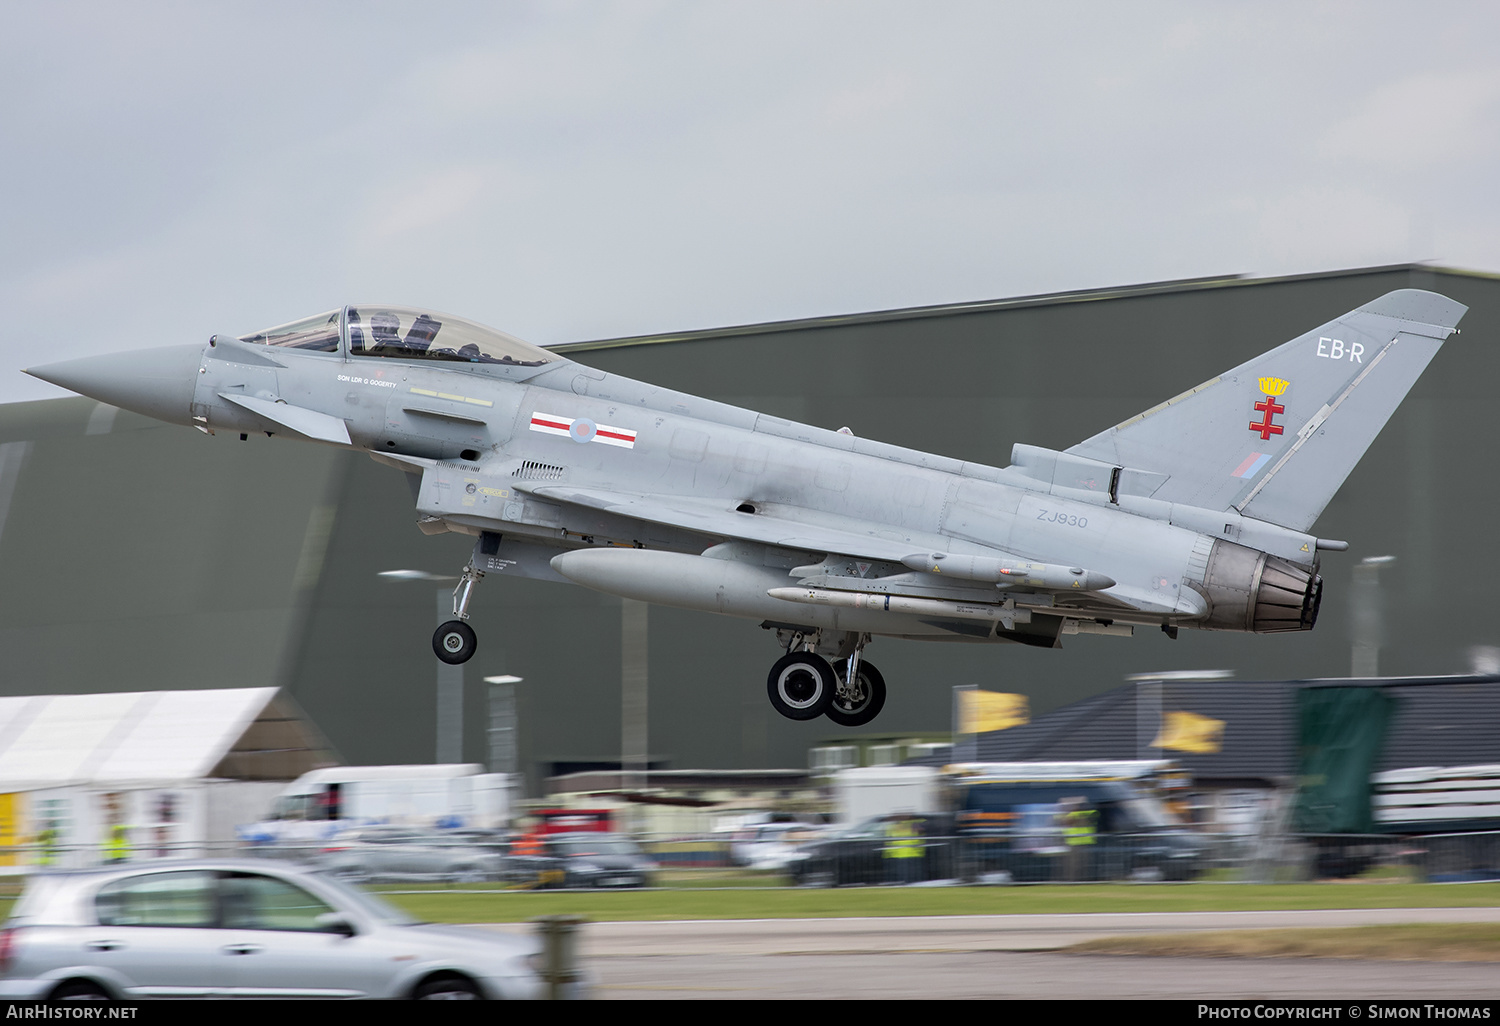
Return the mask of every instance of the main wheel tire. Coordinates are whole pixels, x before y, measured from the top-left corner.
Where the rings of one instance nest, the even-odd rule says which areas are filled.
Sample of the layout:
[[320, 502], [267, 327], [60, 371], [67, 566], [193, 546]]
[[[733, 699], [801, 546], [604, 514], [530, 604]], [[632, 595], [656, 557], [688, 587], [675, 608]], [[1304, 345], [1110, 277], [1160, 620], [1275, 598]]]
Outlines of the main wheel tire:
[[100, 985], [90, 980], [75, 979], [66, 981], [54, 989], [47, 1000], [56, 1001], [114, 1001], [113, 996]]
[[439, 660], [445, 663], [455, 665], [464, 663], [473, 657], [477, 648], [477, 638], [474, 631], [465, 622], [458, 620], [453, 620], [440, 625], [433, 637], [433, 649]]
[[412, 997], [418, 1000], [482, 1000], [483, 996], [475, 983], [465, 977], [454, 975], [448, 975], [427, 980], [417, 987]]
[[836, 687], [836, 680], [832, 666], [823, 658], [813, 653], [795, 652], [782, 657], [773, 666], [768, 676], [767, 686], [770, 702], [777, 712], [790, 719], [802, 721], [814, 719], [826, 712]]
[[[861, 726], [870, 722], [881, 712], [886, 698], [886, 687], [883, 677], [873, 664], [861, 661], [857, 674], [856, 694], [852, 697], [841, 694], [837, 686], [825, 714], [832, 721], [842, 726], [851, 727]], [[834, 669], [837, 680], [841, 686], [847, 673], [847, 663], [841, 661]]]

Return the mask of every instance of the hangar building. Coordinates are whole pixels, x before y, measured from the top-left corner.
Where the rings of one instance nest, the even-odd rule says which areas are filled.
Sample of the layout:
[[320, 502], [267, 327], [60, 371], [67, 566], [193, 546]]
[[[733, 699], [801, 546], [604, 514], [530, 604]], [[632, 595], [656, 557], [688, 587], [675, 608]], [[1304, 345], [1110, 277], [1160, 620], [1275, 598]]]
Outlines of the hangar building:
[[[1223, 277], [589, 342], [556, 347], [584, 364], [768, 413], [966, 460], [1005, 466], [1016, 441], [1062, 449], [1394, 288], [1442, 291], [1471, 310], [1315, 527], [1319, 536], [1350, 540], [1350, 551], [1323, 553], [1324, 607], [1314, 632], [1274, 636], [1139, 632], [1135, 638], [1069, 636], [1061, 650], [877, 640], [869, 650], [892, 688], [876, 728], [883, 734], [946, 732], [955, 683], [1027, 694], [1034, 714], [1116, 687], [1124, 674], [1222, 666], [1250, 679], [1327, 677], [1349, 673], [1351, 569], [1362, 556], [1396, 556], [1381, 573], [1386, 609], [1380, 670], [1398, 674], [1463, 673], [1500, 642], [1491, 589], [1500, 547], [1491, 519], [1500, 494], [1491, 456], [1500, 443], [1493, 393], [1500, 376], [1500, 276], [1417, 264], [1274, 278]], [[451, 584], [378, 578], [390, 568], [456, 574], [473, 539], [419, 533], [404, 476], [357, 454], [274, 438], [206, 437], [78, 397], [0, 406], [0, 695], [282, 686], [351, 764], [434, 760], [436, 665], [428, 641]], [[490, 576], [479, 586], [471, 609], [481, 648], [466, 668], [463, 746], [452, 760], [487, 761], [485, 675], [519, 674], [519, 753], [535, 794], [543, 775], [608, 767], [619, 759], [621, 730], [621, 602], [571, 586]], [[842, 732], [827, 719], [798, 724], [778, 717], [767, 704], [764, 675], [779, 651], [758, 624], [653, 606], [649, 623], [649, 745], [653, 767], [727, 769], [804, 765], [808, 748]]]

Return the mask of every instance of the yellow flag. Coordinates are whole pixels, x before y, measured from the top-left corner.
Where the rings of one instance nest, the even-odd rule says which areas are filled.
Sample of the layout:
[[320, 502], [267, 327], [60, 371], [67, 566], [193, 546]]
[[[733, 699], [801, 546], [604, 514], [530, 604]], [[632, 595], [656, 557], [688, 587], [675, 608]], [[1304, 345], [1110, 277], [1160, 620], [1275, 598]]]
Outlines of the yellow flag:
[[1186, 711], [1172, 711], [1166, 713], [1160, 734], [1152, 743], [1153, 747], [1203, 754], [1220, 752], [1225, 722]]
[[959, 691], [960, 713], [959, 734], [972, 734], [1002, 730], [1029, 722], [1028, 701], [1026, 695], [994, 692], [975, 689]]
[[21, 841], [19, 822], [21, 804], [24, 800], [24, 793], [0, 793], [0, 866], [16, 866], [16, 847]]

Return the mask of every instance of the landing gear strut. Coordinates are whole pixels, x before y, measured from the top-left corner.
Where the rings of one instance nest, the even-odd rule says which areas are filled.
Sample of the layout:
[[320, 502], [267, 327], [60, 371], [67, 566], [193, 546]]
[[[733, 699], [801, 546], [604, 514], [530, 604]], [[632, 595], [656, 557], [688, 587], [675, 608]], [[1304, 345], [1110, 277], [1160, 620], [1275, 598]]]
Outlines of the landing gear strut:
[[473, 657], [477, 648], [477, 638], [475, 632], [465, 621], [468, 617], [468, 607], [474, 586], [484, 576], [483, 572], [476, 570], [471, 563], [465, 567], [453, 594], [453, 610], [455, 618], [440, 625], [433, 636], [433, 649], [438, 659], [447, 664], [455, 665], [464, 663]]
[[[873, 664], [859, 660], [857, 654], [846, 661], [842, 661], [834, 666], [838, 680], [836, 692], [825, 714], [829, 719], [842, 726], [852, 727], [861, 726], [873, 720], [883, 708], [886, 696], [886, 687], [883, 677]], [[852, 678], [848, 670], [851, 664], [855, 667]]]
[[768, 697], [778, 713], [791, 719], [805, 721], [823, 715], [843, 726], [861, 726], [873, 720], [883, 708], [886, 692], [885, 680], [874, 665], [862, 659], [863, 649], [870, 639], [869, 635], [850, 632], [830, 633], [827, 637], [821, 632], [778, 631], [778, 638], [786, 647], [787, 653], [773, 665], [767, 680]]

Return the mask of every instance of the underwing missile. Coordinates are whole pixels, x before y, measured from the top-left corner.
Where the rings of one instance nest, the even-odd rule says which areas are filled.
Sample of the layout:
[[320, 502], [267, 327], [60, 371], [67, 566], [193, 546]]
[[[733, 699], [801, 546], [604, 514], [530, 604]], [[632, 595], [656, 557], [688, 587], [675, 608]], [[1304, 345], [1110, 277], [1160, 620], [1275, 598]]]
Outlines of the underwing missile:
[[551, 567], [569, 581], [601, 592], [646, 602], [771, 622], [791, 622], [812, 627], [868, 631], [880, 628], [915, 629], [907, 616], [893, 618], [889, 612], [871, 607], [793, 604], [777, 592], [800, 593], [808, 589], [782, 588], [787, 579], [785, 569], [758, 566], [739, 560], [658, 550], [613, 547], [574, 550], [552, 558]]
[[1008, 609], [997, 603], [966, 603], [957, 601], [808, 587], [778, 587], [769, 590], [768, 595], [780, 600], [818, 606], [828, 606], [851, 609], [872, 610], [885, 613], [901, 613], [922, 616], [936, 616], [983, 620], [1018, 619], [1022, 622], [1030, 622], [1030, 611], [1015, 611], [1013, 602]]
[[915, 554], [904, 557], [902, 562], [911, 569], [966, 580], [992, 582], [1001, 588], [1022, 586], [1047, 590], [1086, 591], [1101, 591], [1115, 586], [1116, 580], [1101, 573], [1064, 565], [937, 552]]

